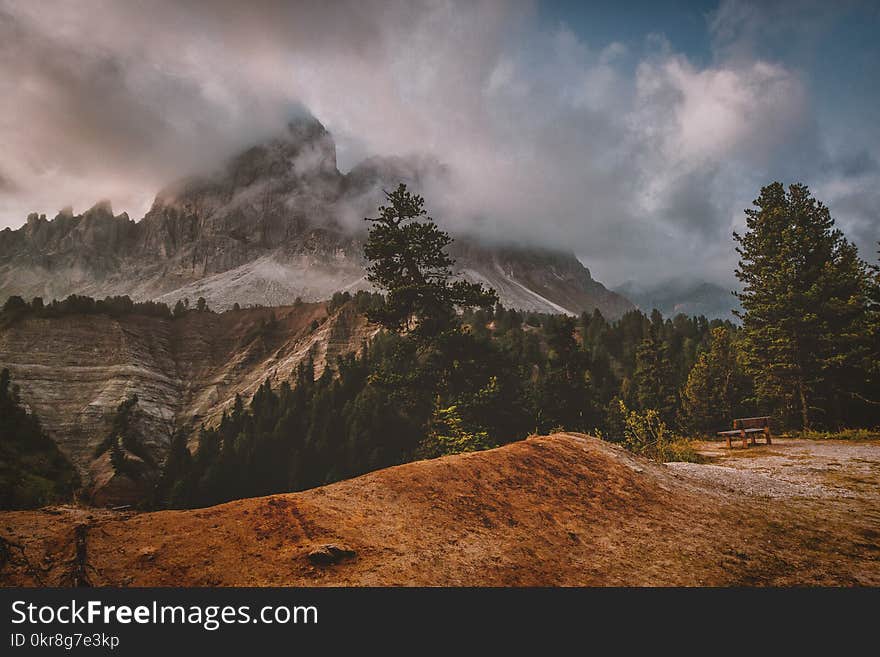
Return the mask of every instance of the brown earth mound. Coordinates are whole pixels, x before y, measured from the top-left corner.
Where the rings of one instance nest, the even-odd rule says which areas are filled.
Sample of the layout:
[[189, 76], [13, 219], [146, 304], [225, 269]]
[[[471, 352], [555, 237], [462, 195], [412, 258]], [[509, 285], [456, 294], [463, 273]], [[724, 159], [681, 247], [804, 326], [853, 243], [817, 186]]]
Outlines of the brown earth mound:
[[0, 533], [4, 538], [0, 578], [5, 585], [66, 585], [77, 584], [142, 586], [251, 585], [591, 585], [880, 584], [876, 504], [857, 497], [814, 498], [741, 495], [685, 468], [671, 467], [644, 460], [594, 438], [576, 434], [557, 434], [547, 437], [535, 437], [494, 450], [407, 464], [305, 492], [242, 500], [206, 509], [136, 514], [66, 508], [0, 513]]

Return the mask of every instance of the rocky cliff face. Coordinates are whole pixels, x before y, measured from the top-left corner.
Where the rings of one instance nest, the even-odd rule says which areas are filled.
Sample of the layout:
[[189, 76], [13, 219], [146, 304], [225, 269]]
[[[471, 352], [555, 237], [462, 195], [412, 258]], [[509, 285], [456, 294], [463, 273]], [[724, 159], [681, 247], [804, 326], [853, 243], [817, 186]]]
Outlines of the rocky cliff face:
[[[302, 119], [289, 124], [287, 134], [244, 151], [211, 176], [180, 181], [159, 192], [150, 211], [137, 223], [124, 214], [115, 216], [105, 201], [79, 216], [65, 210], [52, 220], [32, 214], [22, 229], [0, 231], [0, 300], [14, 294], [26, 297], [61, 298], [73, 293], [97, 297], [126, 294], [137, 300], [158, 299], [174, 304], [180, 298], [204, 296], [219, 311], [236, 304], [290, 304], [298, 297], [313, 301], [328, 298], [334, 291], [366, 288], [361, 248], [366, 229], [360, 218], [374, 211], [383, 189], [404, 181], [418, 188], [423, 177], [445, 175], [442, 165], [426, 159], [371, 158], [344, 175], [336, 167], [335, 146], [329, 133], [315, 119]], [[575, 313], [596, 308], [613, 318], [633, 307], [625, 298], [606, 289], [570, 253], [541, 251], [511, 245], [500, 247], [481, 243], [477, 238], [455, 235], [456, 268], [465, 278], [489, 283], [498, 290], [504, 305], [528, 310]]]
[[297, 366], [312, 354], [317, 376], [337, 355], [355, 351], [376, 332], [349, 304], [328, 317], [325, 305], [304, 303], [297, 306], [247, 309], [222, 313], [192, 311], [175, 320], [133, 315], [115, 318], [105, 315], [72, 315], [50, 319], [32, 317], [18, 320], [0, 329], [0, 365], [10, 369], [14, 383], [20, 386], [22, 399], [40, 418], [47, 432], [81, 472], [96, 503], [137, 501], [145, 493], [125, 478], [115, 477], [107, 453], [96, 459], [94, 450], [108, 433], [117, 405], [136, 394], [139, 400], [136, 418], [147, 449], [161, 462], [175, 428], [189, 423], [213, 425], [239, 394], [247, 401], [267, 378], [275, 386], [290, 379]]

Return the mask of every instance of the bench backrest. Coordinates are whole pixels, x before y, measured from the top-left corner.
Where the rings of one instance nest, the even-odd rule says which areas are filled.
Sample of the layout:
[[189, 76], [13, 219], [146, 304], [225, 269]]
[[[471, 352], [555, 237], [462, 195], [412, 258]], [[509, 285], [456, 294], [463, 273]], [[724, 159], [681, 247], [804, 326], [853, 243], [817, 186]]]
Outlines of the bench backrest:
[[770, 416], [762, 416], [761, 417], [739, 418], [733, 420], [733, 429], [748, 429], [769, 427], [770, 420]]

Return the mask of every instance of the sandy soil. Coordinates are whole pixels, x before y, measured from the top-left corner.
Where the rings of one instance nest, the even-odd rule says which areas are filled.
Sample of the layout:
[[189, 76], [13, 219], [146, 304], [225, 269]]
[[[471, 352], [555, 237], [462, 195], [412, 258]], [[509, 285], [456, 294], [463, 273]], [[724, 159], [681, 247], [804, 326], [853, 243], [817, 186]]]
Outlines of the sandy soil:
[[[5, 585], [71, 585], [85, 577], [91, 585], [262, 585], [880, 585], [880, 443], [775, 439], [773, 445], [728, 450], [717, 443], [700, 444], [708, 464], [656, 464], [590, 437], [573, 433], [534, 438], [490, 451], [407, 464], [306, 492], [243, 500], [207, 509], [137, 514], [68, 508], [0, 513], [0, 534], [7, 543], [0, 560], [0, 581]], [[86, 555], [77, 560], [77, 534]]]

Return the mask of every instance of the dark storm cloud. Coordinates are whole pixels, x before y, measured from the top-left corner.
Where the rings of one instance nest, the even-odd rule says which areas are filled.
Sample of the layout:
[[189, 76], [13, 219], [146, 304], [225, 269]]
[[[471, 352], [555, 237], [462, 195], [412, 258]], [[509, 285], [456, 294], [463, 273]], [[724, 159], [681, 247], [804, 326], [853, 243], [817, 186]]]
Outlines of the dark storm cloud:
[[[712, 64], [700, 66], [656, 34], [639, 43], [585, 43], [566, 26], [540, 27], [533, 5], [507, 2], [178, 2], [0, 2], [0, 173], [17, 186], [0, 194], [0, 225], [19, 225], [28, 211], [50, 212], [72, 203], [79, 212], [98, 198], [112, 198], [115, 208], [140, 217], [157, 189], [182, 174], [212, 168], [236, 149], [279, 131], [290, 116], [306, 107], [334, 133], [343, 169], [368, 155], [425, 154], [445, 164], [446, 185], [424, 190], [434, 211], [459, 229], [571, 248], [600, 276], [612, 283], [637, 278], [693, 274], [728, 281], [734, 260], [730, 234], [760, 185], [782, 175], [819, 184], [848, 204], [851, 225], [861, 235], [870, 232], [868, 181], [876, 152], [870, 145], [865, 161], [842, 154], [839, 166], [828, 165], [803, 72], [755, 52], [754, 37], [760, 5], [725, 2], [707, 23], [719, 46]], [[808, 177], [823, 167], [831, 172], [820, 181]]]

